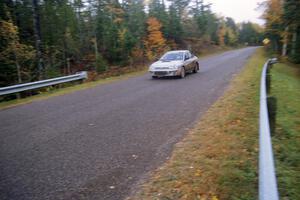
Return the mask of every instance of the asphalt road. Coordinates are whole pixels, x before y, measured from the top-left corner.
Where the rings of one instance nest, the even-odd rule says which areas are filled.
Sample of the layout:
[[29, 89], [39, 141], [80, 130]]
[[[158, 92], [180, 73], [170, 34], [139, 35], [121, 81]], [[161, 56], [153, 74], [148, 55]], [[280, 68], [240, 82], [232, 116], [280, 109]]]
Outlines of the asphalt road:
[[233, 76], [238, 73], [247, 60], [254, 52], [256, 48], [245, 48], [206, 58], [200, 60], [200, 73], [188, 75], [185, 79], [164, 79], [152, 80], [149, 74], [64, 95], [0, 111], [0, 199], [27, 200], [68, 199], [84, 199], [115, 200], [123, 199], [134, 189], [136, 184], [145, 178], [148, 172], [156, 168], [164, 162], [170, 154], [174, 144], [179, 141], [201, 116], [223, 93]]

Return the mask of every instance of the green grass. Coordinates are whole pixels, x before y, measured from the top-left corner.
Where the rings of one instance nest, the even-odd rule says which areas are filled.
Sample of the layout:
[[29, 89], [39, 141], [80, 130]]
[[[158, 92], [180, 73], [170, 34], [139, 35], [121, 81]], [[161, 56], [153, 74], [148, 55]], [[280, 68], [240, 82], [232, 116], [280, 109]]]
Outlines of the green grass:
[[275, 151], [276, 167], [278, 179], [279, 192], [282, 199], [289, 199], [293, 200], [300, 199], [300, 66], [295, 66], [285, 63], [281, 63], [275, 65], [271, 71], [272, 76], [271, 83], [271, 95], [275, 97], [277, 101], [277, 107], [275, 128], [275, 132], [273, 138], [273, 144]]
[[129, 200], [180, 200], [250, 200], [257, 199], [258, 193], [257, 189], [258, 185], [257, 162], [258, 156], [258, 124], [259, 96], [260, 78], [263, 65], [267, 59], [262, 49], [258, 49], [254, 56], [251, 57], [242, 71], [231, 83], [229, 88], [225, 93], [208, 111], [182, 141], [175, 145], [171, 158], [162, 166], [151, 174], [149, 179], [140, 186], [140, 190], [127, 199]]

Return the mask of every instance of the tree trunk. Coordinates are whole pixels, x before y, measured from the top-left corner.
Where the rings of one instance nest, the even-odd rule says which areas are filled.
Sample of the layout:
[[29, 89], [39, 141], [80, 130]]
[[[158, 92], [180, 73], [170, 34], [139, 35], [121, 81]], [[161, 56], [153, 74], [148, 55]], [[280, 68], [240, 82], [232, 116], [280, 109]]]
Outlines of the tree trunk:
[[[15, 64], [17, 72], [18, 82], [20, 85], [22, 82], [21, 71], [21, 67], [18, 61], [18, 59], [17, 52], [15, 46], [16, 48], [16, 44], [14, 42], [14, 49], [13, 51]], [[20, 93], [16, 93], [16, 98], [18, 99], [22, 98], [21, 97]]]
[[36, 55], [38, 70], [38, 79], [41, 80], [45, 78], [45, 74], [43, 62], [41, 47], [41, 39], [40, 22], [40, 18], [38, 8], [38, 0], [32, 0], [32, 5], [33, 21], [33, 25], [35, 41]]
[[292, 38], [292, 47], [291, 54], [293, 57], [296, 53], [296, 49], [297, 35], [297, 30], [294, 30]]
[[21, 70], [21, 68], [18, 61], [16, 60], [15, 59], [15, 64], [17, 69], [18, 83], [22, 83]]
[[285, 28], [283, 41], [282, 54], [283, 57], [287, 55], [287, 51], [288, 39], [289, 27], [288, 26]]
[[97, 73], [97, 69], [99, 58], [98, 46], [97, 41], [98, 43], [97, 38], [95, 34], [94, 46], [95, 52], [95, 70]]
[[78, 6], [76, 14], [77, 14], [77, 20], [79, 32], [80, 44], [80, 50], [79, 59], [81, 63], [82, 58], [81, 56], [84, 52], [84, 37], [82, 27], [83, 27], [81, 13], [81, 8], [82, 7]]
[[70, 58], [67, 58], [67, 72], [69, 76], [71, 73], [70, 62]]
[[63, 68], [64, 74], [68, 74], [68, 65], [67, 67], [68, 63], [68, 57], [66, 49], [67, 48], [66, 46], [65, 37], [63, 37], [63, 55], [62, 53], [64, 66]]
[[88, 0], [89, 8], [88, 7], [89, 15], [89, 20], [91, 24], [89, 25], [91, 25], [90, 29], [92, 37], [94, 37], [94, 43], [95, 59], [95, 68], [94, 68], [97, 73], [97, 68], [99, 59], [98, 42], [96, 31], [96, 25], [94, 21], [93, 22], [92, 13], [92, 1], [90, 0]]

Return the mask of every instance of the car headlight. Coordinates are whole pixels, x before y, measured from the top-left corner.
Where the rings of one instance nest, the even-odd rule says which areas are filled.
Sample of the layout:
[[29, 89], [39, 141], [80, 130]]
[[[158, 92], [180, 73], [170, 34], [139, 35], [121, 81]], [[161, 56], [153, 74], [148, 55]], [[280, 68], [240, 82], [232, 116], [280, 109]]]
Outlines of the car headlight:
[[149, 71], [153, 71], [154, 69], [155, 68], [151, 65], [149, 68]]
[[177, 70], [177, 66], [173, 65], [173, 66], [168, 67], [173, 70]]

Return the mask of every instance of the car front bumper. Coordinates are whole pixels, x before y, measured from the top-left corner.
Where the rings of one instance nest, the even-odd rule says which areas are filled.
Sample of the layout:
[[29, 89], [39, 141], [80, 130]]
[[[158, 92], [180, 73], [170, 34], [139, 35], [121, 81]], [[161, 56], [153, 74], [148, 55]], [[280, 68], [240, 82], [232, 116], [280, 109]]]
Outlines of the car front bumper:
[[156, 70], [158, 71], [149, 71], [152, 76], [162, 77], [167, 76], [179, 76], [181, 72], [181, 70], [158, 70], [160, 71]]

